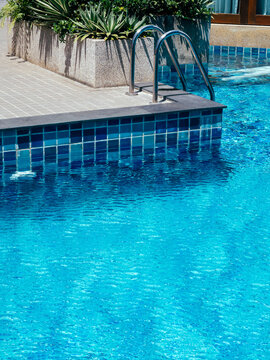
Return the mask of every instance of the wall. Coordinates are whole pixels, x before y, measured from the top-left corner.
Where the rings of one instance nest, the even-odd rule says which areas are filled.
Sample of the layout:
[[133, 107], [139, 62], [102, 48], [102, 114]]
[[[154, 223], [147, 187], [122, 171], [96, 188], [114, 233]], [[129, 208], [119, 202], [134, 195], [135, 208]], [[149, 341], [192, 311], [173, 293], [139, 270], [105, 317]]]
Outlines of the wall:
[[210, 45], [231, 46], [242, 47], [265, 48], [270, 48], [270, 26], [239, 25], [223, 24], [211, 24]]
[[[8, 33], [8, 49], [10, 54], [24, 59], [30, 62], [70, 78], [94, 87], [109, 87], [127, 85], [129, 81], [129, 72], [131, 40], [108, 41], [88, 39], [82, 42], [76, 41], [72, 38], [68, 37], [65, 43], [61, 43], [58, 37], [52, 30], [42, 27], [28, 24], [24, 22], [14, 25], [13, 31]], [[137, 82], [143, 82], [152, 81], [153, 72], [152, 63], [154, 48], [154, 40], [150, 38], [143, 38], [138, 41], [136, 49], [136, 68], [135, 77]]]

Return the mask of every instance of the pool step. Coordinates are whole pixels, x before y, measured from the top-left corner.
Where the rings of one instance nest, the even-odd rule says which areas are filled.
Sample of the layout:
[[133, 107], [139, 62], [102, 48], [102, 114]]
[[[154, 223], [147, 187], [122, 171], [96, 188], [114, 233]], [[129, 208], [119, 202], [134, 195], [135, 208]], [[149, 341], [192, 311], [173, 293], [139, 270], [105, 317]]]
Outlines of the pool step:
[[[161, 98], [162, 96], [164, 101], [165, 100], [170, 99], [171, 96], [175, 96], [186, 95], [191, 94], [187, 92], [182, 90], [177, 89], [169, 85], [163, 83], [159, 83], [159, 87], [158, 94]], [[142, 91], [144, 92], [153, 93], [153, 85], [151, 82], [147, 82], [145, 83], [139, 83], [135, 84], [135, 88], [139, 90], [140, 92]]]

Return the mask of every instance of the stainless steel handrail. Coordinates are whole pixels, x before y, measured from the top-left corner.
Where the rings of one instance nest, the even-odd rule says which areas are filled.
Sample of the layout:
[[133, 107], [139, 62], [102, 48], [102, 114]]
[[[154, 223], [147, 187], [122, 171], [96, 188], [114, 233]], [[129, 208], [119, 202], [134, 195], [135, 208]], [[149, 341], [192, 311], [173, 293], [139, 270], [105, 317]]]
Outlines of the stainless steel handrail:
[[[138, 39], [144, 32], [148, 31], [152, 31], [154, 30], [159, 32], [163, 34], [165, 34], [165, 32], [159, 27], [155, 25], [149, 24], [151, 25], [146, 25], [137, 30], [137, 31], [134, 36], [133, 36], [131, 49], [130, 54], [130, 74], [129, 90], [128, 95], [137, 95], [134, 90], [135, 90], [135, 56], [136, 44]], [[183, 73], [173, 53], [170, 48], [169, 44], [165, 40], [165, 45], [168, 51], [169, 55], [170, 56], [174, 66], [175, 66], [176, 70], [181, 81], [182, 82], [183, 90], [186, 91], [187, 87], [186, 81], [184, 77]]]
[[214, 90], [211, 84], [207, 74], [200, 60], [196, 50], [193, 45], [191, 38], [184, 32], [179, 30], [171, 30], [160, 37], [156, 46], [154, 56], [154, 70], [153, 93], [153, 103], [156, 103], [158, 99], [158, 74], [159, 52], [162, 44], [170, 37], [175, 36], [173, 35], [178, 35], [185, 38], [187, 41], [190, 47], [196, 62], [204, 79], [204, 80], [209, 91], [211, 100], [215, 101], [215, 95]]

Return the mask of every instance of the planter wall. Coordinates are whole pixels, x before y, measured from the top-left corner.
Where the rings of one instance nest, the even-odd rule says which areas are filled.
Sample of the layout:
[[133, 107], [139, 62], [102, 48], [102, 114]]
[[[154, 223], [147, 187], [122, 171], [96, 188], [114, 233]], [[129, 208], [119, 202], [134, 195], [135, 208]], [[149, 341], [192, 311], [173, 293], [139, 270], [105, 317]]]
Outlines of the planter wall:
[[[73, 38], [68, 37], [66, 43], [60, 43], [58, 35], [51, 30], [40, 26], [31, 25], [25, 22], [15, 24], [13, 30], [8, 32], [8, 45], [10, 54], [24, 59], [30, 62], [70, 78], [81, 82], [96, 88], [127, 85], [129, 81], [129, 68], [131, 40], [126, 40], [110, 41], [87, 39], [82, 42], [76, 42]], [[198, 52], [201, 59], [204, 64], [208, 63], [209, 38], [210, 30], [210, 20], [187, 21], [173, 16], [158, 17], [153, 22], [165, 30], [179, 29], [185, 31], [191, 38]], [[142, 38], [138, 40], [136, 50], [136, 70], [135, 77], [137, 82], [145, 82], [152, 81], [153, 75], [153, 60], [154, 48], [157, 38]], [[193, 64], [194, 60], [185, 40], [178, 37], [173, 37], [169, 42], [178, 58], [179, 64]], [[172, 63], [164, 46], [161, 51], [161, 65], [167, 65], [171, 67]]]
[[[195, 47], [199, 55], [201, 60], [204, 64], [208, 64], [209, 50], [209, 42], [211, 22], [211, 18], [204, 19], [200, 19], [193, 21], [182, 19], [175, 16], [163, 16], [152, 19], [152, 23], [157, 25], [162, 28], [165, 32], [176, 29], [181, 30], [185, 32], [190, 36]], [[176, 36], [169, 39], [169, 43], [173, 48], [178, 57], [179, 64], [187, 64], [194, 63], [194, 59], [189, 48], [185, 39]], [[170, 65], [171, 63], [169, 58], [165, 49], [161, 50], [164, 65]]]
[[[58, 36], [52, 30], [39, 26], [31, 25], [24, 22], [16, 24], [8, 36], [9, 39], [8, 44], [10, 54], [22, 58], [47, 69], [97, 88], [102, 87], [106, 87], [127, 85], [129, 80], [129, 65], [131, 40], [126, 40], [110, 41], [87, 39], [82, 42], [76, 41], [69, 36], [64, 44], [60, 42]], [[152, 81], [153, 68], [152, 66], [154, 47], [154, 40], [150, 38], [143, 38], [138, 41], [136, 51], [136, 81], [141, 82]]]

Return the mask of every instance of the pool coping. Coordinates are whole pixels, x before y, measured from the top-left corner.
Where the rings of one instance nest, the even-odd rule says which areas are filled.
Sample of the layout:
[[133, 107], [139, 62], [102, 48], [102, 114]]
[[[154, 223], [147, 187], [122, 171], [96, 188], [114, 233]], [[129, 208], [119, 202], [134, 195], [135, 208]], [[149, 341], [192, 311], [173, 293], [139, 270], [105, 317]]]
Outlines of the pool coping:
[[68, 123], [83, 121], [99, 120], [119, 118], [162, 114], [175, 112], [217, 109], [223, 109], [227, 107], [222, 104], [188, 93], [165, 97], [167, 101], [171, 99], [172, 103], [164, 103], [150, 104], [146, 106], [138, 106], [119, 108], [109, 108], [97, 110], [74, 112], [61, 113], [33, 116], [0, 119], [0, 130], [14, 129], [19, 128], [39, 126], [44, 125]]

